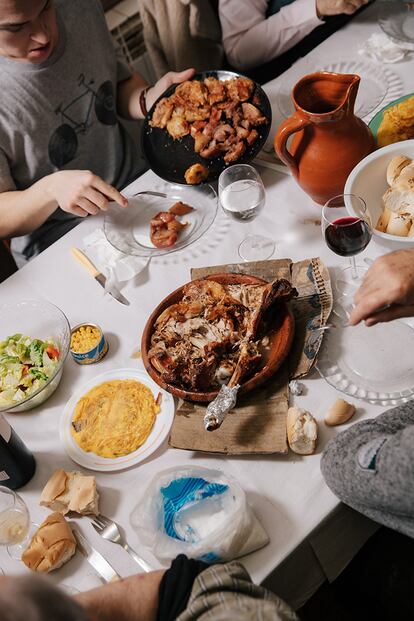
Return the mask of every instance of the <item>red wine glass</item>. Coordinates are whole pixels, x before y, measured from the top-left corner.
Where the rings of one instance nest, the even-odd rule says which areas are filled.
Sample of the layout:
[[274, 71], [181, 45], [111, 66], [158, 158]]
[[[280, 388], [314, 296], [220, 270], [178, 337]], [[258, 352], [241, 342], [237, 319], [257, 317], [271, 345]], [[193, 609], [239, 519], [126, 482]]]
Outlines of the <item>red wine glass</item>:
[[352, 293], [359, 286], [367, 271], [366, 267], [357, 266], [355, 256], [363, 251], [370, 242], [372, 235], [372, 224], [365, 200], [355, 195], [350, 194], [336, 196], [327, 201], [323, 208], [322, 215], [322, 230], [326, 244], [337, 255], [349, 258], [350, 264], [348, 268], [342, 269], [342, 276], [338, 279], [337, 286], [341, 293], [347, 293], [346, 289], [350, 288]]

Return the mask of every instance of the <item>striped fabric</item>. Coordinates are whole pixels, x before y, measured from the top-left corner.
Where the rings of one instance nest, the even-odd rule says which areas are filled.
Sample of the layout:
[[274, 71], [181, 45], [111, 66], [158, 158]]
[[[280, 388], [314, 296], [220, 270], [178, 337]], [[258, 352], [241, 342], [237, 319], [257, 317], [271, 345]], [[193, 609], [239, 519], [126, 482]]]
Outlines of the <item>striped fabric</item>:
[[190, 597], [185, 611], [177, 617], [175, 621], [300, 621], [292, 609], [281, 599], [261, 586], [253, 584], [245, 568], [239, 562], [232, 562], [222, 565], [213, 565], [199, 574], [194, 582]]

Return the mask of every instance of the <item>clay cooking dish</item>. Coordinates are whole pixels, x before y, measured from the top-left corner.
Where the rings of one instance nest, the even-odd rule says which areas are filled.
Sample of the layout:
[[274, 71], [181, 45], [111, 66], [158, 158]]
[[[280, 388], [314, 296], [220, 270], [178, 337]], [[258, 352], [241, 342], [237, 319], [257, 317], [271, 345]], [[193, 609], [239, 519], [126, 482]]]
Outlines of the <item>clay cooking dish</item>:
[[[256, 388], [275, 374], [289, 353], [293, 340], [295, 325], [293, 315], [289, 307], [285, 302], [281, 302], [278, 309], [276, 324], [268, 334], [270, 341], [266, 358], [254, 374], [242, 383], [239, 394], [246, 393]], [[183, 296], [183, 287], [180, 287], [165, 298], [155, 309], [149, 318], [143, 332], [141, 347], [143, 362], [147, 371], [153, 380], [161, 387], [177, 397], [194, 402], [210, 402], [217, 396], [218, 390], [203, 392], [187, 391], [174, 385], [165, 383], [158, 372], [152, 365], [148, 358], [148, 352], [151, 347], [151, 338], [156, 320], [166, 308], [180, 301]], [[263, 280], [252, 276], [232, 273], [225, 273], [210, 276], [200, 280], [213, 280], [223, 285], [232, 284], [268, 284]]]

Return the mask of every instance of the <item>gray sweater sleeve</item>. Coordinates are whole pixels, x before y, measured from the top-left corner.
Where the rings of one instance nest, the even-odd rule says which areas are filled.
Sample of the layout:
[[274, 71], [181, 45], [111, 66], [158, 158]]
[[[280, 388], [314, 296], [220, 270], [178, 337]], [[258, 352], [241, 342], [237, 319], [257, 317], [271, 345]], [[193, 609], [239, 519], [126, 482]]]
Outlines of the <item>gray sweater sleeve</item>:
[[374, 419], [354, 424], [351, 428], [339, 434], [325, 449], [321, 463], [322, 473], [329, 487], [343, 502], [372, 519], [393, 529], [414, 537], [414, 400], [402, 406], [398, 406]]

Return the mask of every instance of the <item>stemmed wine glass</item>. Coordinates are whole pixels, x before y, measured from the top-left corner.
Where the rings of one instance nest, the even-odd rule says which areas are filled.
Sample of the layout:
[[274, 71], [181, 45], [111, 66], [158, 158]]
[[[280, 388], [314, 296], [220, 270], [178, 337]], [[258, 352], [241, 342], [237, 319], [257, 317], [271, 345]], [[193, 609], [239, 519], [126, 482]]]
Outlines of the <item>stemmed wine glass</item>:
[[22, 498], [12, 490], [6, 487], [0, 485], [0, 545], [6, 545], [11, 557], [16, 560], [20, 560], [21, 554], [25, 548], [28, 541], [31, 523], [28, 509]]
[[365, 201], [359, 196], [349, 194], [336, 196], [327, 201], [322, 210], [322, 231], [327, 245], [336, 254], [345, 257], [349, 257], [350, 266], [341, 270], [341, 275], [337, 280], [337, 288], [342, 294], [353, 293], [360, 284], [367, 271], [367, 267], [361, 267], [356, 264], [355, 256], [363, 251], [370, 242], [372, 235], [372, 222]]
[[[239, 221], [249, 221], [258, 216], [265, 204], [265, 189], [259, 173], [251, 166], [247, 164], [237, 164], [227, 168], [221, 173], [218, 183], [218, 192], [221, 205], [226, 214]], [[266, 260], [273, 255], [275, 247], [274, 241], [267, 237], [259, 235], [249, 235], [243, 239], [238, 248], [239, 256], [246, 261]]]

